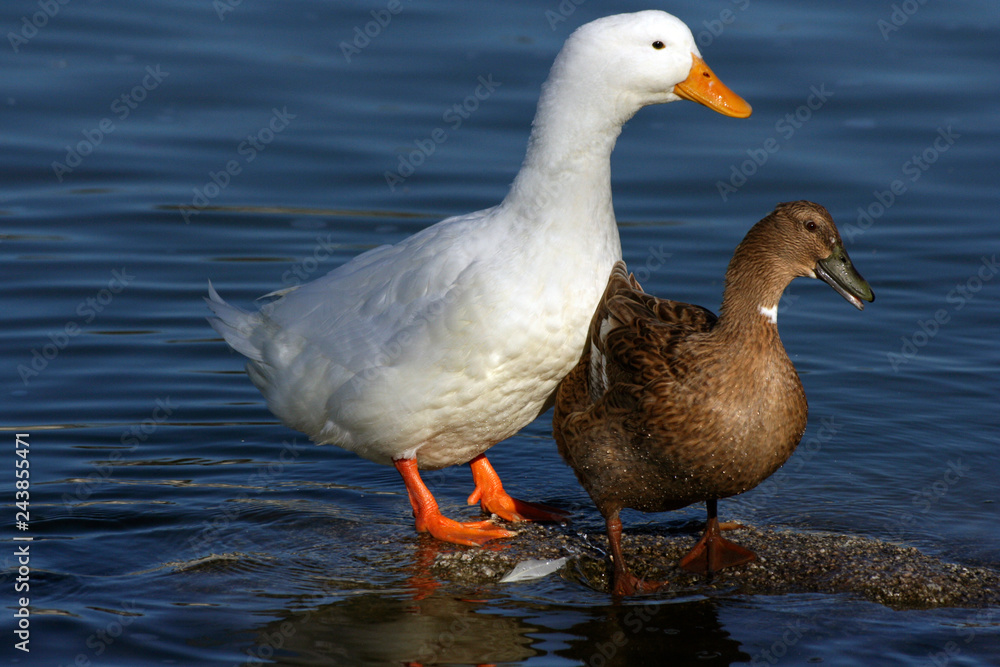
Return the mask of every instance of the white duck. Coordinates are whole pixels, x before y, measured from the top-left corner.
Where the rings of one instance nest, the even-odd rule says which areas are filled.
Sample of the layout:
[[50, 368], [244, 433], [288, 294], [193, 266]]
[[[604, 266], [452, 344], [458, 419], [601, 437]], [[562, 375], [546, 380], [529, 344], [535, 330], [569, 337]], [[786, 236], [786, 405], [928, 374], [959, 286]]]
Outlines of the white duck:
[[580, 27], [567, 39], [542, 90], [525, 160], [505, 200], [493, 208], [443, 220], [394, 245], [374, 248], [311, 283], [270, 295], [278, 298], [252, 314], [227, 304], [209, 285], [210, 323], [229, 345], [248, 358], [247, 371], [275, 415], [319, 444], [335, 444], [378, 463], [393, 464], [404, 478], [419, 531], [453, 543], [473, 545], [512, 534], [489, 521], [460, 523], [444, 517], [417, 472], [470, 462], [476, 488], [468, 500], [508, 520], [559, 520], [564, 513], [510, 498], [483, 452], [517, 432], [549, 406], [556, 386], [580, 358], [592, 315], [621, 251], [610, 188], [610, 156], [623, 124], [643, 106], [689, 98], [730, 117], [748, 117], [751, 107], [716, 78], [701, 58], [690, 30], [675, 16], [656, 10], [605, 17]]

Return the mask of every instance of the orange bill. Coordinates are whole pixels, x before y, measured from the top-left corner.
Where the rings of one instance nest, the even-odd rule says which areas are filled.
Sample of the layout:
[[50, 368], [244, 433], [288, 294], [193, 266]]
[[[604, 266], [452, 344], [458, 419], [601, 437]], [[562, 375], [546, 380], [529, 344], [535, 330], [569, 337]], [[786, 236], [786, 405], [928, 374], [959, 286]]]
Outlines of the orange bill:
[[688, 78], [674, 87], [674, 93], [681, 98], [699, 103], [724, 115], [739, 118], [745, 118], [751, 115], [752, 110], [749, 104], [720, 81], [700, 56], [692, 54], [693, 63]]

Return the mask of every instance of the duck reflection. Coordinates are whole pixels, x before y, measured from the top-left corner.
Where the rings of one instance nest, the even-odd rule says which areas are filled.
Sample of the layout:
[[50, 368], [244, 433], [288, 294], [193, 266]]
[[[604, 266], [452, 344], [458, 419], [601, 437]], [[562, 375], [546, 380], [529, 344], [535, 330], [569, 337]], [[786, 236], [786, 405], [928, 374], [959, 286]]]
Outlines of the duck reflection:
[[244, 652], [252, 662], [258, 659], [261, 663], [278, 662], [294, 657], [295, 664], [371, 665], [376, 664], [414, 665], [453, 664], [485, 665], [501, 662], [520, 662], [540, 654], [530, 646], [535, 641], [528, 635], [538, 630], [517, 617], [500, 615], [486, 602], [437, 593], [416, 601], [406, 596], [390, 596], [383, 593], [364, 593], [312, 610], [290, 611], [258, 630], [256, 640], [258, 644]]
[[671, 604], [643, 603], [590, 608], [586, 617], [561, 632], [572, 635], [567, 648], [555, 651], [559, 655], [590, 667], [606, 667], [655, 663], [673, 665], [727, 665], [751, 660], [751, 656], [740, 649], [740, 644], [720, 624], [716, 603], [710, 599]]
[[727, 665], [751, 660], [720, 622], [715, 600], [666, 601], [661, 597], [625, 604], [569, 605], [565, 601], [580, 591], [549, 592], [557, 598], [545, 604], [547, 625], [538, 624], [539, 599], [526, 604], [499, 594], [504, 589], [459, 585], [434, 578], [431, 568], [438, 554], [452, 548], [427, 538], [399, 572], [399, 588], [360, 591], [317, 609], [309, 599], [297, 599], [269, 623], [254, 630], [254, 646], [243, 650], [250, 664], [293, 661], [297, 664], [371, 665], [376, 664], [409, 665], [459, 664], [480, 665], [521, 662], [552, 654], [592, 667], [642, 664], [668, 657], [669, 664]]
[[480, 665], [519, 662], [551, 653], [589, 667], [609, 667], [667, 661], [669, 665], [731, 665], [752, 659], [720, 624], [716, 602], [705, 600], [671, 604], [647, 603], [590, 607], [549, 608], [547, 616], [560, 628], [539, 626], [537, 613], [527, 606], [516, 612], [484, 600], [470, 600], [440, 592], [418, 601], [376, 593], [361, 594], [312, 610], [288, 612], [257, 631], [257, 645], [245, 651], [248, 658], [266, 663], [291, 658], [298, 664], [370, 665], [375, 664], [416, 665], [453, 664]]

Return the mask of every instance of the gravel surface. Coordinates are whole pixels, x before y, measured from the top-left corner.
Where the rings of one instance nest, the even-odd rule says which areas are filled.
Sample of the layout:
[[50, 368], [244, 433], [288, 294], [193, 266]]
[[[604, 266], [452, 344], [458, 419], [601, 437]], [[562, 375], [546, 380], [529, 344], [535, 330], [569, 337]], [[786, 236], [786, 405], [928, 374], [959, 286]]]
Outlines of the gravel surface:
[[[851, 594], [898, 609], [1000, 606], [1000, 570], [949, 563], [923, 553], [915, 548], [871, 539], [830, 533], [802, 532], [748, 526], [726, 532], [727, 538], [756, 552], [756, 561], [717, 573], [711, 580], [682, 571], [675, 565], [697, 541], [697, 534], [624, 533], [623, 543], [626, 557], [635, 575], [648, 579], [669, 581], [671, 585], [652, 595], [669, 596], [719, 592], [753, 595], [773, 595], [809, 592]], [[481, 548], [463, 548], [437, 553], [431, 572], [441, 580], [472, 584], [509, 585], [498, 582], [521, 561], [569, 558], [566, 564], [554, 575], [600, 591], [608, 591], [610, 579], [609, 565], [604, 553], [608, 546], [604, 534], [581, 534], [568, 525], [558, 526], [524, 525], [516, 537]]]

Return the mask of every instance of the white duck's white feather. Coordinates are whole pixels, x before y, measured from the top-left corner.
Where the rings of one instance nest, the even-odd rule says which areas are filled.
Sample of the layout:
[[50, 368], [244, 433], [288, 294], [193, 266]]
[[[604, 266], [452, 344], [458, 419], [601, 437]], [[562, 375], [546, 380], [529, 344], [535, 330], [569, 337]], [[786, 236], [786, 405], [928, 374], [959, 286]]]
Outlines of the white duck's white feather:
[[[282, 422], [309, 435], [317, 443], [333, 443], [380, 463], [416, 456], [421, 469], [464, 463], [529, 423], [542, 411], [560, 379], [573, 367], [583, 350], [589, 321], [621, 250], [611, 199], [609, 158], [622, 124], [643, 105], [677, 100], [671, 89], [686, 78], [697, 49], [690, 32], [679, 20], [662, 12], [650, 11], [601, 19], [581, 27], [567, 40], [544, 86], [525, 161], [508, 195], [500, 206], [442, 221], [394, 245], [372, 249], [314, 282], [283, 292], [253, 315], [225, 303], [211, 287], [208, 302], [216, 316], [209, 321], [233, 348], [249, 358], [248, 373]], [[650, 48], [656, 39], [665, 42], [667, 49]]]

